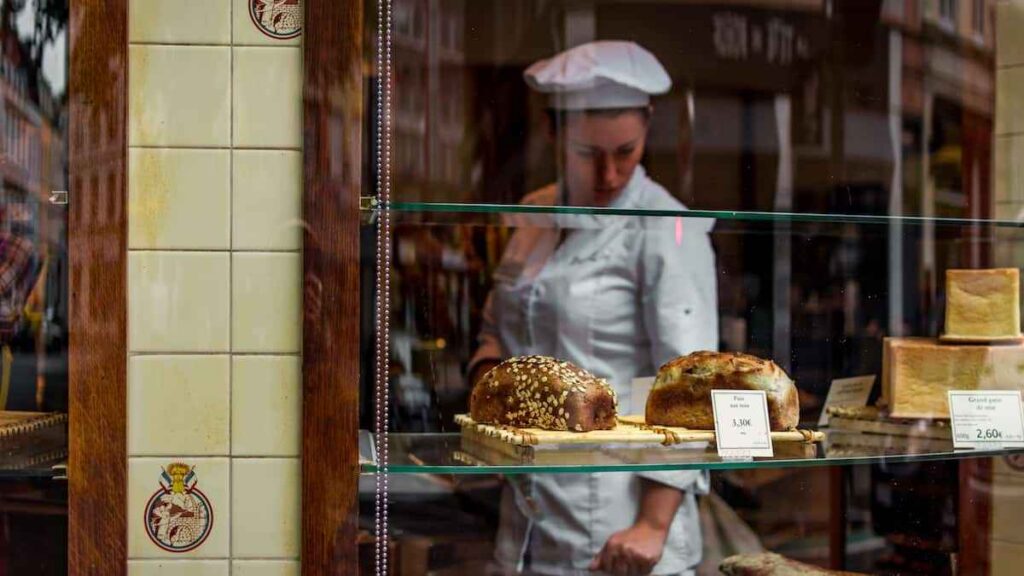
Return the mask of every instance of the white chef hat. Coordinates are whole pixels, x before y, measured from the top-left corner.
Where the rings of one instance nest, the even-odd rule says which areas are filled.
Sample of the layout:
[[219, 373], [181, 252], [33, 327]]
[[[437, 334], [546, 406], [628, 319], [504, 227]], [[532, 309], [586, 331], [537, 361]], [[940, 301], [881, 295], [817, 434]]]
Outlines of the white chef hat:
[[596, 41], [580, 45], [533, 64], [524, 71], [525, 82], [539, 92], [549, 94], [550, 107], [559, 110], [589, 110], [646, 107], [652, 94], [663, 94], [670, 89], [672, 82], [665, 69], [653, 54], [634, 42], [620, 41]]

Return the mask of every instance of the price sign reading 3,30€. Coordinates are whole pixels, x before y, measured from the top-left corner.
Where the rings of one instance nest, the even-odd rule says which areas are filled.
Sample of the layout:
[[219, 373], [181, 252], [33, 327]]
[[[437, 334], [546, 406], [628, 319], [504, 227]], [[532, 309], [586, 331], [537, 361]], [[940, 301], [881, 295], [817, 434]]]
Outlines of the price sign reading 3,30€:
[[997, 449], [1004, 446], [1024, 446], [1024, 412], [1022, 408], [1020, 391], [956, 391], [950, 390], [948, 396], [954, 444], [954, 448]]
[[717, 448], [720, 457], [728, 458], [772, 457], [773, 453], [766, 394], [761, 391], [714, 390], [711, 393], [715, 425]]

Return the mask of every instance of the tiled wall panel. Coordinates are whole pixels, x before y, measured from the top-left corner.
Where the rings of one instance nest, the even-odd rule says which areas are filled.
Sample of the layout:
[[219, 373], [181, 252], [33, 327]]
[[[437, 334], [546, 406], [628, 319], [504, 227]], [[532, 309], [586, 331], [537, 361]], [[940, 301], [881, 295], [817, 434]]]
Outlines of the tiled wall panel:
[[[997, 109], [995, 123], [993, 177], [996, 218], [1014, 220], [1024, 219], [1024, 105], [1024, 38], [1020, 33], [1024, 24], [1024, 0], [1000, 1], [996, 6], [997, 47], [996, 54]], [[991, 547], [990, 551], [991, 573], [995, 575], [1020, 574], [1020, 559], [1024, 553], [1024, 539], [1020, 539], [1018, 526], [1021, 511], [1024, 507], [1024, 473], [1008, 465], [1006, 459], [994, 458], [994, 473], [991, 491], [992, 504]], [[1020, 266], [1024, 261], [1024, 246], [1020, 246], [1018, 233], [1009, 230], [1001, 236], [1005, 239], [997, 247], [997, 263]]]
[[300, 543], [301, 347], [301, 81], [301, 4], [281, 4], [273, 15], [259, 13], [261, 3], [248, 0], [130, 0], [129, 13], [129, 415], [129, 573], [133, 576], [298, 576]]

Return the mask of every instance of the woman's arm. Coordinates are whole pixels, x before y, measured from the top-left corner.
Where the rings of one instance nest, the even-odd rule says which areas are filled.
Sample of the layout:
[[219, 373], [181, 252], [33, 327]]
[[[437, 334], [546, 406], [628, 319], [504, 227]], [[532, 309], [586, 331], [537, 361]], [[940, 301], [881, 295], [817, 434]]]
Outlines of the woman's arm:
[[631, 527], [612, 535], [590, 565], [590, 570], [601, 570], [614, 574], [648, 574], [660, 560], [672, 521], [683, 500], [683, 492], [673, 487], [641, 478], [640, 504], [637, 518]]
[[488, 297], [482, 312], [481, 327], [478, 337], [479, 345], [468, 366], [467, 375], [468, 384], [472, 387], [488, 371], [499, 363], [502, 355], [501, 348], [495, 323], [493, 311], [493, 291]]

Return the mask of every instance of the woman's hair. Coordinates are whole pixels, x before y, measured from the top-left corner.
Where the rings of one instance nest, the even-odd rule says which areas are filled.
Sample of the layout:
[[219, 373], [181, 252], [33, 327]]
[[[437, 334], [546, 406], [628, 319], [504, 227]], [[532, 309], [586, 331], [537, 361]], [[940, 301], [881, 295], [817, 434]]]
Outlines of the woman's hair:
[[553, 133], [563, 128], [568, 118], [572, 116], [601, 117], [616, 117], [623, 114], [634, 112], [641, 114], [645, 122], [649, 120], [653, 109], [649, 106], [643, 107], [576, 110], [561, 110], [548, 108], [546, 112], [550, 128]]

